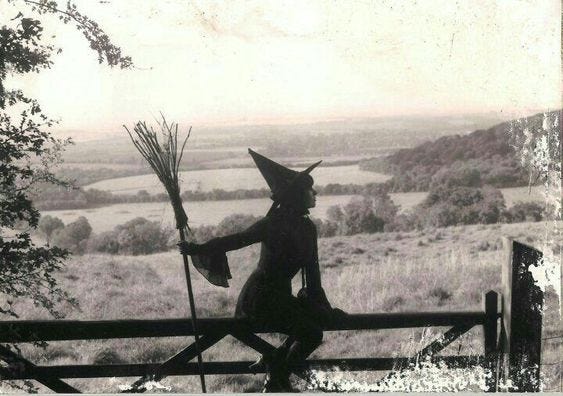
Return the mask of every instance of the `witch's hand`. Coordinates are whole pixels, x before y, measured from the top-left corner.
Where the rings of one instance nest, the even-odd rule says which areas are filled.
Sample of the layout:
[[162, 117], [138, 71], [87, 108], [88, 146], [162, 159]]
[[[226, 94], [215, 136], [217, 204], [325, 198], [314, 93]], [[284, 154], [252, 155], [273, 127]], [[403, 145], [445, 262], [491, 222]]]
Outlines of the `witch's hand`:
[[199, 245], [195, 243], [184, 241], [182, 241], [177, 244], [181, 254], [186, 255], [193, 255], [197, 254], [198, 249]]

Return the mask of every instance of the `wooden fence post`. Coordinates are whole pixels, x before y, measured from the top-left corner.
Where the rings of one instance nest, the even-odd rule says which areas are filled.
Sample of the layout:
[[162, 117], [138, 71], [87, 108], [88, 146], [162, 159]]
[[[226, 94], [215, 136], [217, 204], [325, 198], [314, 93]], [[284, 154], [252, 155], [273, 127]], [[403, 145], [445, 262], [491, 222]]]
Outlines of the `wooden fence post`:
[[504, 378], [512, 383], [509, 391], [526, 392], [536, 392], [540, 390], [541, 340], [543, 297], [543, 291], [536, 285], [529, 269], [531, 265], [537, 266], [543, 256], [541, 252], [531, 247], [504, 237], [505, 251], [507, 257], [502, 269], [503, 305], [503, 332], [502, 346], [504, 354]]
[[488, 369], [491, 375], [487, 380], [487, 392], [497, 392], [498, 374], [497, 368], [498, 352], [497, 344], [498, 330], [498, 294], [494, 291], [489, 291], [484, 296], [483, 302], [485, 314], [485, 320], [483, 325], [484, 333], [485, 368]]

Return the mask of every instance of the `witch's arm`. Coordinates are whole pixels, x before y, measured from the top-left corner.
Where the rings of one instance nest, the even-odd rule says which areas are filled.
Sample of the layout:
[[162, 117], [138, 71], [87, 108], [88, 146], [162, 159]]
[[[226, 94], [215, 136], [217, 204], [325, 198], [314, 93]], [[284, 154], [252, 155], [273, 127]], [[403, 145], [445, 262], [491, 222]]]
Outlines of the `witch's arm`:
[[327, 298], [326, 294], [324, 290], [321, 285], [319, 266], [318, 261], [314, 264], [308, 266], [309, 270], [307, 272], [307, 294], [321, 309], [331, 310], [331, 305]]
[[305, 265], [306, 275], [306, 293], [307, 297], [314, 306], [319, 309], [321, 314], [329, 323], [335, 321], [343, 320], [347, 318], [348, 314], [340, 309], [332, 307], [321, 284], [321, 278], [316, 240], [316, 236], [315, 234], [314, 253], [311, 260]]
[[267, 218], [265, 218], [260, 220], [245, 230], [243, 231], [226, 236], [214, 238], [202, 244], [188, 243], [180, 246], [181, 251], [187, 254], [194, 255], [198, 255], [202, 254], [207, 255], [239, 249], [261, 241], [266, 233], [267, 223]]
[[309, 262], [305, 264], [307, 295], [311, 298], [321, 307], [325, 309], [331, 309], [331, 306], [322, 287], [318, 254], [316, 229], [313, 224], [314, 232], [314, 236], [313, 253]]

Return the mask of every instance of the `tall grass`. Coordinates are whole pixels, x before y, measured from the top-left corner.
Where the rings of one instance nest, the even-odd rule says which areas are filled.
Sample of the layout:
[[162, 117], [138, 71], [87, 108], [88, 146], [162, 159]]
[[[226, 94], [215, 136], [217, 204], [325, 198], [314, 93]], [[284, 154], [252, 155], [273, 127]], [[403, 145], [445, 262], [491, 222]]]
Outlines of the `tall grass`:
[[[332, 304], [352, 313], [424, 311], [481, 310], [482, 294], [492, 289], [500, 291], [501, 267], [504, 258], [499, 239], [500, 235], [516, 237], [532, 245], [544, 226], [538, 222], [506, 225], [456, 227], [420, 232], [362, 235], [321, 239], [319, 243], [323, 285]], [[65, 270], [58, 275], [63, 285], [79, 299], [82, 311], [65, 308], [70, 319], [167, 318], [189, 316], [181, 262], [176, 251], [136, 257], [99, 255], [89, 255], [73, 258]], [[183, 336], [158, 339], [113, 340], [53, 342], [44, 350], [25, 345], [24, 353], [31, 361], [43, 364], [104, 363], [163, 361], [193, 341]], [[411, 356], [446, 329], [440, 328], [343, 332], [326, 332], [323, 345], [315, 352], [314, 357]], [[215, 288], [197, 274], [193, 279], [199, 317], [229, 316], [233, 314], [238, 294], [244, 282], [255, 266], [259, 255], [259, 246], [252, 246], [229, 254], [233, 277], [230, 289]], [[237, 376], [208, 376], [208, 388], [210, 392], [260, 391], [262, 376], [241, 375]], [[229, 336], [203, 354], [205, 361], [242, 359], [250, 361], [259, 355]], [[547, 364], [542, 369], [547, 390], [559, 390], [558, 366], [560, 341], [544, 342], [543, 359]], [[476, 327], [444, 350], [443, 354], [481, 354], [483, 350], [483, 335], [480, 327]], [[561, 321], [557, 296], [549, 290], [546, 299], [547, 312], [544, 322], [544, 334], [548, 336], [560, 334]], [[119, 384], [131, 383], [130, 379], [69, 380], [87, 392], [117, 392]], [[199, 392], [199, 381], [194, 377], [169, 377], [162, 382], [176, 392]], [[326, 373], [329, 378], [345, 381], [374, 383], [381, 373], [343, 373]], [[22, 300], [16, 307], [27, 318], [48, 318], [48, 314]], [[267, 337], [275, 344], [281, 340], [281, 336], [271, 335]]]

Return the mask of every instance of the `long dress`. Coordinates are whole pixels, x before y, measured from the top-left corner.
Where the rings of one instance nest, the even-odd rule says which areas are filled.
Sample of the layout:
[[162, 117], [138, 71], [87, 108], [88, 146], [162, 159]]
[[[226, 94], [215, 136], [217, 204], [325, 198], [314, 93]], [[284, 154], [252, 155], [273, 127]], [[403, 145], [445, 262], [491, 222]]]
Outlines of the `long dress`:
[[[197, 247], [196, 254], [214, 254], [238, 249], [256, 243], [261, 242], [261, 251], [257, 267], [252, 273], [244, 285], [238, 299], [235, 316], [248, 318], [256, 324], [275, 327], [302, 343], [301, 359], [307, 356], [322, 342], [322, 322], [331, 309], [321, 284], [321, 278], [318, 259], [316, 227], [305, 211], [298, 212], [290, 208], [280, 207], [268, 216], [263, 218], [244, 231], [227, 236], [215, 238]], [[292, 279], [303, 268], [306, 281], [307, 304], [292, 295]]]

